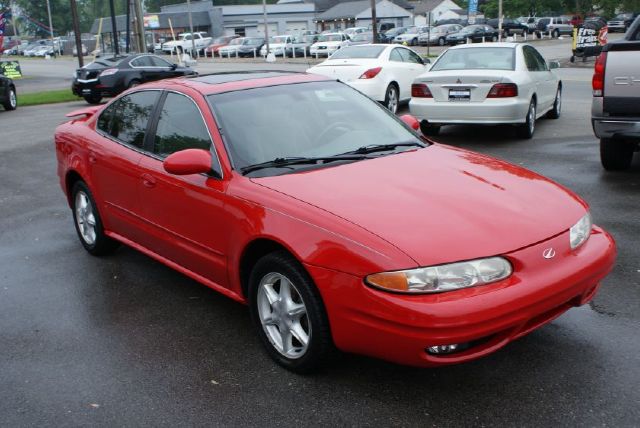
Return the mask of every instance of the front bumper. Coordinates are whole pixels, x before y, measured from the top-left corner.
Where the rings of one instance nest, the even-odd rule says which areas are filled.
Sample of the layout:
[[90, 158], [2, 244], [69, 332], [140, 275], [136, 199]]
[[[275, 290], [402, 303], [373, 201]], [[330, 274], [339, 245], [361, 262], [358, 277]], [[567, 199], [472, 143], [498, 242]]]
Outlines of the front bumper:
[[[433, 295], [405, 295], [389, 293], [367, 287], [360, 278], [314, 266], [306, 266], [321, 292], [329, 317], [334, 342], [340, 350], [371, 356], [401, 364], [426, 367], [465, 362], [490, 354], [516, 339], [551, 321], [573, 307], [585, 304], [594, 297], [602, 279], [612, 270], [616, 255], [615, 243], [609, 234], [596, 226], [589, 240], [575, 251], [568, 251], [568, 232], [527, 248], [505, 255], [514, 267], [514, 274], [506, 280], [490, 285]], [[471, 347], [458, 353], [433, 355], [425, 351], [429, 346], [472, 343]], [[549, 247], [566, 249], [558, 252], [555, 258], [547, 260], [542, 257], [542, 252]]]
[[512, 98], [488, 98], [480, 102], [462, 102], [436, 101], [432, 98], [412, 98], [409, 104], [410, 113], [420, 120], [426, 120], [431, 123], [438, 124], [523, 124], [529, 107], [529, 100], [514, 97]]
[[339, 49], [337, 48], [339, 47], [329, 47], [321, 49], [312, 47], [311, 49], [310, 47], [310, 54], [313, 56], [317, 56], [315, 55], [322, 56], [329, 56]]

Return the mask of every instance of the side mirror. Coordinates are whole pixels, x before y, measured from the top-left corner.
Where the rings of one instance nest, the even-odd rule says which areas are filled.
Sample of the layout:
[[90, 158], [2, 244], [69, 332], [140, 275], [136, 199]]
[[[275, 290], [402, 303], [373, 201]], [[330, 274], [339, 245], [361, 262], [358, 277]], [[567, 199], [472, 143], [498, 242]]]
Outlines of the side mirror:
[[549, 63], [549, 67], [552, 71], [554, 69], [559, 69], [560, 67], [560, 63], [557, 61], [550, 61]]
[[171, 66], [171, 70], [176, 70], [178, 66], [177, 64], [173, 63]]
[[410, 127], [414, 130], [418, 130], [420, 128], [420, 124], [418, 120], [413, 116], [409, 114], [406, 114], [399, 117], [400, 121], [401, 120]]
[[168, 156], [163, 162], [163, 166], [166, 172], [175, 175], [188, 175], [206, 173], [212, 172], [212, 158], [210, 152], [202, 149], [186, 149], [174, 153]]

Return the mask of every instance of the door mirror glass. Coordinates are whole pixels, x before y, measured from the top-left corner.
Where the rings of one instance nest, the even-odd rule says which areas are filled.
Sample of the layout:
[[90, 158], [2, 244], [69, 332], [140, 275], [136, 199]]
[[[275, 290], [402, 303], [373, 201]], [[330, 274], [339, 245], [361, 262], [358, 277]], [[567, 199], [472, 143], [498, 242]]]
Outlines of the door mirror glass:
[[186, 175], [208, 173], [212, 171], [212, 158], [210, 152], [202, 149], [188, 149], [176, 152], [168, 156], [163, 162], [163, 166], [166, 172], [175, 175]]
[[549, 64], [549, 69], [559, 69], [560, 67], [560, 63], [557, 61], [550, 61]]
[[172, 63], [170, 67], [171, 69], [172, 70], [176, 70], [178, 66], [178, 65], [174, 63], [173, 64]]
[[413, 116], [409, 114], [406, 114], [399, 117], [402, 121], [414, 130], [418, 130], [420, 126], [419, 121]]

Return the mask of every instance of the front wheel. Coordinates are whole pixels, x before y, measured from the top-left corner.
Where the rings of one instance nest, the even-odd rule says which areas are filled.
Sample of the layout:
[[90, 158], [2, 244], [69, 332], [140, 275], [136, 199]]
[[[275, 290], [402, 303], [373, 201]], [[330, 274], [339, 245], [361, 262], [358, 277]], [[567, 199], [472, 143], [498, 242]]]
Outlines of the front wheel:
[[82, 98], [84, 98], [86, 102], [90, 104], [95, 105], [99, 104], [101, 102], [102, 98], [100, 95], [86, 95]]
[[552, 37], [554, 38], [558, 38], [560, 34], [558, 29], [557, 31], [557, 29], [552, 32]]
[[71, 194], [73, 206], [73, 216], [76, 230], [79, 238], [82, 244], [87, 251], [94, 256], [98, 256], [110, 254], [117, 248], [119, 244], [104, 234], [103, 225], [94, 200], [92, 195], [87, 185], [83, 181], [78, 181], [73, 185]]
[[390, 111], [395, 114], [397, 112], [399, 103], [399, 95], [397, 86], [392, 83], [387, 88], [384, 104], [386, 108]]
[[633, 158], [634, 150], [634, 143], [622, 140], [617, 140], [610, 138], [600, 138], [600, 151], [601, 163], [605, 170], [612, 171], [619, 171], [628, 169], [630, 166]]
[[547, 114], [547, 117], [551, 119], [557, 119], [560, 117], [562, 100], [561, 99], [562, 95], [562, 91], [561, 87], [558, 87], [553, 107]]
[[446, 42], [445, 38], [442, 38], [442, 37], [438, 39], [438, 44], [439, 46], [443, 46], [447, 43]]
[[267, 254], [257, 262], [250, 275], [249, 301], [251, 317], [259, 336], [269, 355], [279, 364], [289, 370], [300, 373], [313, 371], [324, 364], [332, 352], [333, 346], [327, 315], [320, 295], [312, 280], [300, 263], [284, 251]]
[[532, 99], [529, 106], [525, 120], [525, 123], [521, 125], [517, 128], [517, 133], [519, 137], [527, 139], [531, 139], [533, 136], [535, 131], [536, 113], [536, 105], [535, 100]]
[[420, 124], [420, 129], [424, 136], [434, 136], [438, 135], [441, 129], [441, 126], [429, 124], [427, 121], [421, 121]]
[[498, 37], [494, 35], [493, 37], [492, 35], [491, 41], [493, 42], [497, 42], [498, 38]]
[[4, 101], [3, 105], [6, 111], [7, 110], [15, 110], [17, 107], [17, 99], [16, 92], [14, 88], [10, 87], [8, 93], [7, 99]]

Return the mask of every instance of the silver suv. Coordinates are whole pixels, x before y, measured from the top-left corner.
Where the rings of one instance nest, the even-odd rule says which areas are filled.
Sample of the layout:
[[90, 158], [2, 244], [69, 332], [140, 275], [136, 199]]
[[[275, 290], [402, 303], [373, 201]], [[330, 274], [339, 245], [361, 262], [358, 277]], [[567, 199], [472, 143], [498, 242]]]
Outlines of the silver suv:
[[537, 25], [536, 34], [539, 36], [543, 34], [548, 34], [555, 38], [559, 37], [561, 35], [571, 35], [573, 32], [573, 27], [568, 17], [542, 17], [537, 20]]
[[418, 42], [421, 46], [432, 45], [436, 44], [442, 46], [446, 45], [446, 35], [458, 32], [462, 30], [463, 26], [458, 24], [444, 24], [436, 27], [431, 28], [431, 30], [427, 32], [423, 33], [418, 36]]

